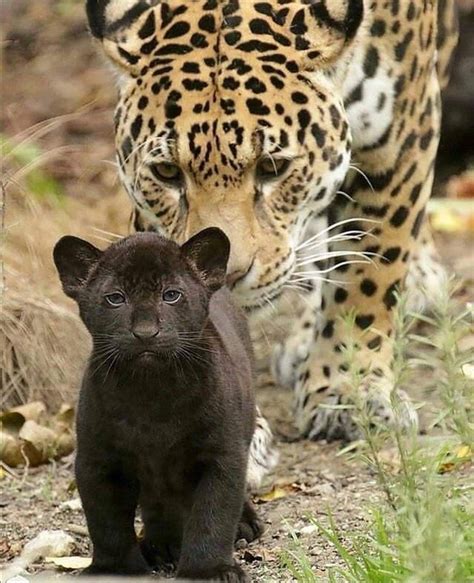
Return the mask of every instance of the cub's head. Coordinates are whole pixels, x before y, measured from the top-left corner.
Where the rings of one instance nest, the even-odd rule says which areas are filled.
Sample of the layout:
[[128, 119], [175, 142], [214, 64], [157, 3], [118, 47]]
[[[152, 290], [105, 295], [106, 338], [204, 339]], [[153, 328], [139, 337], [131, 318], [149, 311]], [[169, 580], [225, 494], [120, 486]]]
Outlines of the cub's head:
[[87, 0], [90, 28], [119, 72], [120, 97], [115, 115], [117, 152], [122, 180], [137, 209], [136, 221], [139, 229], [153, 228], [180, 242], [206, 226], [219, 226], [231, 240], [232, 249], [228, 270], [228, 282], [243, 306], [252, 309], [279, 295], [294, 269], [296, 248], [309, 218], [325, 210], [348, 171], [351, 138], [338, 86], [339, 70], [348, 58], [363, 16], [363, 0], [272, 0], [258, 3], [245, 0], [196, 0], [185, 2], [174, 0]]
[[62, 237], [54, 248], [54, 259], [65, 293], [77, 301], [81, 316], [92, 336], [96, 353], [104, 359], [112, 360], [114, 355], [142, 360], [151, 359], [160, 354], [193, 352], [192, 347], [197, 343], [208, 313], [210, 296], [224, 284], [229, 250], [229, 240], [219, 229], [209, 228], [195, 235], [181, 247], [154, 233], [141, 233], [125, 238], [101, 251], [86, 241], [72, 236]]

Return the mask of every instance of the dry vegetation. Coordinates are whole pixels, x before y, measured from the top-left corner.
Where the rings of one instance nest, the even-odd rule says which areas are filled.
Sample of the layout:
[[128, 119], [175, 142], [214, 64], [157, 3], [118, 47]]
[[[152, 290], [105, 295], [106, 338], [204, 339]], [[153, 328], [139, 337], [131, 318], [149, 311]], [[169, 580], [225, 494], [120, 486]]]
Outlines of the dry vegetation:
[[[51, 407], [56, 409], [63, 400], [71, 400], [77, 386], [78, 373], [88, 349], [88, 338], [72, 304], [62, 294], [51, 256], [53, 246], [61, 235], [72, 233], [91, 239], [100, 239], [108, 236], [95, 229], [105, 229], [122, 234], [127, 223], [127, 209], [125, 204], [114, 206], [110, 197], [90, 207], [82, 202], [69, 200], [57, 206], [41, 203], [33, 196], [19, 196], [11, 191], [7, 201], [7, 224], [3, 251], [5, 264], [4, 280], [5, 286], [2, 301], [2, 315], [0, 323], [0, 332], [6, 341], [1, 355], [2, 383], [1, 408], [37, 399], [43, 400]], [[124, 208], [123, 217], [114, 216], [113, 209]]]

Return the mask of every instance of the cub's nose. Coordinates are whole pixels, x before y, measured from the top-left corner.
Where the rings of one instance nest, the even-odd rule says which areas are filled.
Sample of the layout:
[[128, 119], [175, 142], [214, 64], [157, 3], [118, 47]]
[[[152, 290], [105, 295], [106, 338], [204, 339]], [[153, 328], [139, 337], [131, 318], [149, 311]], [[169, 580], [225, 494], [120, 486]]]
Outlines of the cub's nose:
[[155, 337], [159, 334], [159, 329], [155, 324], [151, 323], [150, 324], [142, 323], [144, 324], [137, 325], [132, 329], [132, 333], [134, 337], [140, 340], [149, 340]]

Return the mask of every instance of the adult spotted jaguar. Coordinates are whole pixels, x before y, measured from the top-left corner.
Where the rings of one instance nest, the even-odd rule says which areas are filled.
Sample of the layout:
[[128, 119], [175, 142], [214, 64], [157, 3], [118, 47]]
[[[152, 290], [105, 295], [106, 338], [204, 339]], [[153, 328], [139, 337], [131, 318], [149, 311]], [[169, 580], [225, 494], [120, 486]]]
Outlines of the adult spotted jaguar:
[[[422, 282], [435, 286], [443, 276], [424, 224], [424, 209], [431, 190], [440, 121], [440, 88], [446, 79], [449, 57], [457, 37], [453, 0], [403, 0], [87, 0], [90, 29], [118, 70], [120, 95], [115, 118], [117, 151], [121, 178], [135, 206], [136, 229], [156, 229], [180, 242], [210, 224], [221, 228], [232, 242], [228, 283], [250, 315], [280, 296], [288, 286], [308, 288], [307, 308], [284, 344], [277, 347], [274, 368], [280, 381], [295, 388], [296, 421], [302, 436], [352, 439], [357, 433], [348, 408], [330, 406], [345, 404], [349, 400], [343, 314], [354, 310], [358, 356], [366, 379], [360, 393], [381, 422], [390, 422], [393, 415], [390, 405], [393, 311], [398, 286], [406, 281], [415, 303], [424, 298], [416, 290]], [[268, 437], [263, 419], [255, 438], [254, 455], [264, 467]], [[417, 418], [407, 398], [401, 393], [403, 417], [408, 424]], [[324, 276], [322, 296], [312, 287], [312, 279]], [[316, 221], [323, 218], [330, 225], [322, 232]], [[324, 232], [329, 248], [322, 253]], [[319, 259], [330, 260], [322, 268]]]

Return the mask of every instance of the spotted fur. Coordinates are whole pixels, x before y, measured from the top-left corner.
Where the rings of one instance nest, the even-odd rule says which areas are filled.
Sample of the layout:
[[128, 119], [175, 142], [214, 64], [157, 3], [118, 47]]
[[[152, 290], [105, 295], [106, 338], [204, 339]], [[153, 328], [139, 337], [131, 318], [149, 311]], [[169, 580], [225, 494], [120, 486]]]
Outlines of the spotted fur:
[[[88, 0], [89, 27], [119, 71], [119, 100], [115, 116], [117, 152], [122, 180], [136, 207], [135, 225], [138, 230], [156, 229], [180, 242], [209, 224], [222, 228], [233, 242], [228, 281], [242, 305], [253, 315], [292, 286], [307, 291], [310, 304], [285, 344], [276, 348], [275, 372], [295, 389], [296, 420], [303, 436], [354, 438], [353, 423], [347, 409], [322, 407], [349, 402], [346, 355], [342, 347], [346, 336], [339, 316], [353, 309], [358, 313], [355, 321], [361, 366], [370, 380], [360, 392], [383, 423], [393, 418], [390, 403], [394, 293], [410, 272], [410, 285], [419, 287], [428, 253], [423, 250], [424, 211], [431, 189], [440, 122], [439, 90], [446, 78], [450, 53], [456, 38], [453, 0], [381, 0], [272, 0], [251, 2], [242, 0]], [[312, 253], [304, 273], [298, 248], [314, 228], [317, 217], [333, 228], [324, 270], [321, 266], [322, 253]], [[321, 292], [314, 287], [316, 273], [328, 273]], [[443, 272], [433, 259], [428, 270], [438, 282]], [[406, 399], [406, 423], [416, 418]], [[352, 264], [363, 253], [370, 261]], [[314, 251], [316, 238], [303, 249]]]

